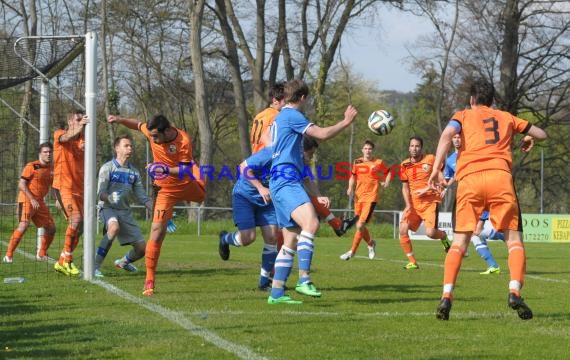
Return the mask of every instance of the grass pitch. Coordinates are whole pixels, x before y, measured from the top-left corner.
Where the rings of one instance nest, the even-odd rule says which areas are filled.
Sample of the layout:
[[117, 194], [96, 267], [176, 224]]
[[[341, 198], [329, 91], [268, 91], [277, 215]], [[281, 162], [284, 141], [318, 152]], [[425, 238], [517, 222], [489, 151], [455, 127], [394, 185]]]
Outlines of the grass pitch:
[[[201, 228], [207, 234], [197, 238], [195, 228], [182, 226], [165, 240], [158, 266], [155, 297], [147, 298], [141, 295], [145, 277], [143, 260], [138, 262], [140, 273], [132, 274], [113, 268], [113, 261], [127, 250], [115, 244], [103, 265], [104, 281], [91, 283], [78, 279], [70, 279], [53, 271], [53, 265], [32, 260], [34, 253], [33, 239], [26, 239], [12, 265], [0, 264], [0, 277], [23, 276], [26, 282], [19, 284], [0, 284], [0, 359], [68, 359], [263, 359], [439, 359], [536, 358], [566, 359], [570, 349], [570, 309], [567, 298], [570, 273], [567, 263], [569, 244], [527, 244], [527, 278], [523, 296], [534, 312], [535, 318], [529, 321], [521, 321], [514, 311], [507, 308], [508, 276], [505, 245], [501, 242], [491, 242], [490, 247], [502, 270], [500, 275], [478, 275], [486, 267], [473, 248], [464, 260], [457, 286], [450, 320], [446, 322], [435, 319], [435, 311], [441, 292], [444, 254], [439, 241], [416, 241], [412, 243], [421, 269], [405, 271], [401, 268], [407, 262], [397, 240], [391, 239], [391, 228], [372, 227], [371, 234], [379, 234], [376, 259], [369, 261], [365, 244], [361, 245], [356, 257], [346, 262], [338, 257], [350, 248], [352, 232], [341, 238], [332, 235], [325, 223], [316, 241], [312, 276], [323, 298], [309, 298], [290, 291], [292, 298], [305, 300], [302, 305], [269, 306], [266, 302], [268, 294], [256, 290], [261, 248], [261, 240], [246, 248], [232, 248], [229, 262], [221, 261], [217, 253], [217, 231], [232, 227], [213, 223]], [[295, 269], [287, 285], [292, 287], [298, 276]], [[56, 243], [51, 248], [52, 257], [61, 245]], [[0, 247], [3, 253], [5, 240]]]

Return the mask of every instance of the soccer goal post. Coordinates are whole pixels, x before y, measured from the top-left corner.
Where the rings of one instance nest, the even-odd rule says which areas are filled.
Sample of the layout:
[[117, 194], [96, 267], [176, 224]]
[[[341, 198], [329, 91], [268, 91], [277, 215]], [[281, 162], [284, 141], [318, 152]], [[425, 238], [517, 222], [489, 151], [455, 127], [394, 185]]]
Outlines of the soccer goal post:
[[[0, 90], [13, 88], [17, 92], [17, 87], [28, 81], [41, 80], [39, 95], [40, 99], [39, 114], [26, 113], [18, 110], [0, 96], [0, 103], [21, 121], [39, 134], [39, 143], [50, 141], [50, 92], [55, 88], [60, 96], [67, 98], [67, 102], [77, 108], [83, 109], [90, 120], [85, 129], [85, 162], [83, 222], [84, 226], [83, 239], [83, 276], [85, 280], [93, 280], [94, 264], [94, 248], [97, 229], [96, 189], [97, 185], [96, 146], [96, 111], [98, 86], [97, 81], [97, 32], [89, 32], [85, 35], [57, 36], [29, 36], [16, 39], [6, 38], [0, 42], [0, 49], [4, 59], [0, 64]], [[75, 89], [77, 82], [69, 81], [60, 82], [55, 80], [80, 54], [84, 54], [84, 69], [76, 70], [78, 74], [84, 70], [85, 79], [84, 104], [77, 100], [78, 94], [69, 95], [65, 88], [71, 84]], [[30, 118], [39, 116], [39, 126], [35, 126]]]

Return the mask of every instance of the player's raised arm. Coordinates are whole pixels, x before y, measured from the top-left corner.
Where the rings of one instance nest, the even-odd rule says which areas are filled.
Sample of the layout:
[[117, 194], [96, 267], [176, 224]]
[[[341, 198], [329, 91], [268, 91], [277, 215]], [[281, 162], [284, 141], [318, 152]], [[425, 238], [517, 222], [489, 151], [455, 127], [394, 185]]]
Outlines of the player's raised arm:
[[132, 118], [130, 118], [122, 117], [118, 115], [109, 115], [107, 121], [110, 123], [117, 123], [125, 126], [131, 129], [135, 130], [139, 130], [139, 124], [142, 122], [136, 119]]
[[334, 125], [322, 128], [318, 126], [314, 125], [309, 127], [306, 131], [306, 135], [314, 138], [320, 140], [326, 140], [338, 135], [341, 131], [347, 127], [353, 122], [355, 118], [358, 113], [357, 109], [353, 106], [349, 105], [345, 111], [343, 120], [340, 121]]

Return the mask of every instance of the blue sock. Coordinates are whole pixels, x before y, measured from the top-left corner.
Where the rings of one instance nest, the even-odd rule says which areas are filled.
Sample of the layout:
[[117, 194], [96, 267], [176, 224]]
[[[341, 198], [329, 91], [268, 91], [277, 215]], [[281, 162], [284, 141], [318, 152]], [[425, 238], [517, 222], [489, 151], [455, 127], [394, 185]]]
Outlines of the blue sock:
[[299, 234], [297, 247], [298, 255], [298, 262], [299, 270], [302, 271], [310, 272], [311, 265], [314, 249], [313, 241], [314, 239], [314, 235], [308, 232], [303, 231]]
[[238, 234], [237, 230], [236, 232], [227, 233], [222, 239], [222, 242], [229, 245], [238, 247], [242, 245], [237, 241], [236, 236]]
[[481, 244], [477, 245], [476, 246], [476, 250], [480, 257], [486, 261], [488, 265], [488, 267], [493, 267], [497, 268], [498, 266], [487, 245], [487, 244], [482, 242]]
[[273, 286], [271, 292], [271, 297], [278, 298], [284, 295], [284, 288], [282, 287], [279, 288], [275, 287], [277, 281], [281, 282], [285, 284], [290, 274], [292, 269], [295, 251], [283, 246], [279, 252], [276, 258], [275, 263], [275, 272], [273, 282]]
[[265, 244], [263, 248], [261, 260], [260, 286], [266, 286], [269, 282], [269, 275], [274, 268], [277, 255], [277, 246], [273, 245]]

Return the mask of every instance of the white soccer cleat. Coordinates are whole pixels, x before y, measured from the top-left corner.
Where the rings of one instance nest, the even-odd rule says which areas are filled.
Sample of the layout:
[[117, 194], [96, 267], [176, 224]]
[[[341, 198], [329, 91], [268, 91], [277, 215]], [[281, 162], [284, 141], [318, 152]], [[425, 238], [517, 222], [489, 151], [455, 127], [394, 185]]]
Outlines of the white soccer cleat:
[[6, 257], [5, 255], [2, 261], [4, 262], [2, 263], [11, 264], [13, 263], [13, 258], [11, 257], [6, 255]]
[[353, 255], [352, 251], [349, 251], [345, 253], [341, 255], [340, 254], [340, 259], [346, 261], [351, 259]]
[[375, 250], [376, 246], [376, 241], [374, 240], [372, 240], [372, 246], [368, 246], [369, 255], [368, 256], [370, 260], [373, 260], [375, 258], [376, 252]]

